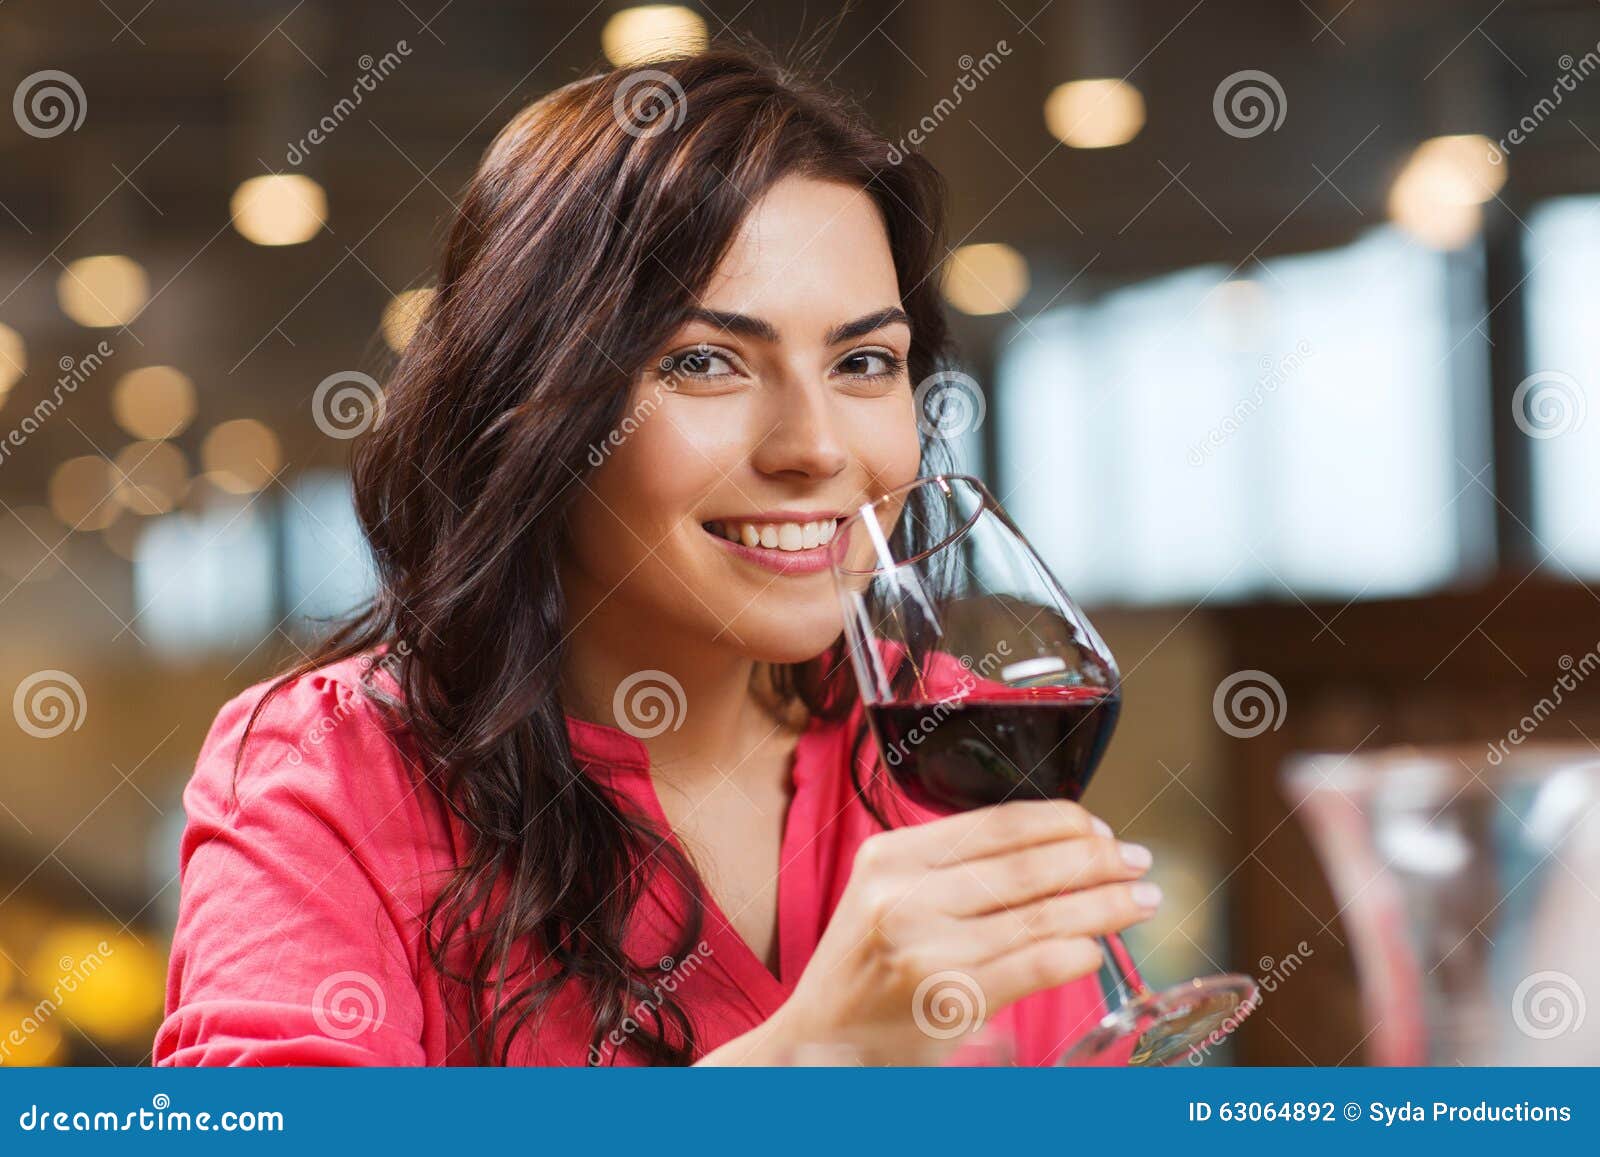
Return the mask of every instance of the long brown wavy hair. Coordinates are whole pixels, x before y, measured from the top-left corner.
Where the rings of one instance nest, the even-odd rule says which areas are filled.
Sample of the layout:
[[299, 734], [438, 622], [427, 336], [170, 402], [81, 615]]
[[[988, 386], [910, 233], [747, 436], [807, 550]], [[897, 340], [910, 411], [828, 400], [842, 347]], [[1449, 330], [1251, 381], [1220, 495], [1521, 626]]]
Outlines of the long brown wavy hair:
[[[364, 692], [393, 715], [415, 743], [425, 784], [464, 822], [471, 844], [426, 913], [426, 946], [439, 973], [465, 989], [473, 1051], [480, 1063], [506, 1063], [513, 1040], [567, 983], [579, 983], [593, 1015], [591, 1057], [642, 1001], [652, 1021], [625, 1039], [644, 1063], [687, 1064], [696, 1054], [695, 1024], [675, 1001], [651, 998], [656, 961], [633, 962], [623, 949], [629, 920], [655, 862], [680, 881], [698, 878], [665, 834], [603, 792], [582, 789], [559, 693], [567, 615], [558, 575], [567, 512], [593, 448], [618, 424], [635, 378], [695, 304], [753, 203], [781, 177], [800, 175], [845, 183], [870, 193], [884, 221], [912, 334], [908, 363], [914, 383], [946, 366], [947, 332], [934, 274], [943, 251], [943, 184], [931, 165], [915, 154], [891, 163], [891, 146], [845, 101], [746, 49], [719, 48], [572, 82], [526, 107], [496, 136], [460, 201], [442, 257], [435, 297], [386, 385], [382, 418], [357, 446], [352, 469], [357, 513], [376, 560], [377, 590], [370, 602], [271, 687], [250, 722], [283, 684], [320, 666], [387, 646], [403, 693], [392, 699], [367, 679]], [[807, 663], [763, 671], [786, 704], [829, 719], [849, 713], [855, 686], [828, 653]], [[677, 958], [699, 941], [704, 899], [694, 890]], [[513, 964], [532, 944], [551, 966], [537, 975]]]

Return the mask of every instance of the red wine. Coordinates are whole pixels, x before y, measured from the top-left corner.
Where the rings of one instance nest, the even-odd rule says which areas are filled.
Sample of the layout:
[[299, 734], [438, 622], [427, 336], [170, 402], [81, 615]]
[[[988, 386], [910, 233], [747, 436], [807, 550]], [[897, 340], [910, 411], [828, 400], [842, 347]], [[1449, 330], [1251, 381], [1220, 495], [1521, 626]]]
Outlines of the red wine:
[[1118, 716], [1120, 700], [1115, 692], [1089, 687], [1002, 688], [980, 690], [974, 697], [868, 705], [866, 709], [890, 773], [913, 802], [943, 812], [967, 810], [1012, 799], [1080, 799], [1109, 741]]

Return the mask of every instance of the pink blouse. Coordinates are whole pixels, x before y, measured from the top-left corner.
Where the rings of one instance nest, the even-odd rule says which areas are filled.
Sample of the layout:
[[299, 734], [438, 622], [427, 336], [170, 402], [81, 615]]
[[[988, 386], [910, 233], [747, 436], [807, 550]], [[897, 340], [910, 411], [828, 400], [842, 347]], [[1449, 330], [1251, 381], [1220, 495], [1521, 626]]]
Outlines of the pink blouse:
[[[298, 678], [278, 693], [260, 715], [235, 780], [234, 762], [246, 720], [267, 686], [258, 684], [223, 706], [209, 734], [183, 799], [188, 819], [181, 846], [181, 908], [171, 953], [165, 1011], [152, 1056], [159, 1065], [431, 1065], [472, 1063], [458, 986], [444, 983], [428, 956], [421, 930], [428, 903], [466, 845], [464, 828], [413, 773], [415, 748], [357, 688], [369, 660], [349, 659]], [[792, 763], [793, 794], [783, 834], [778, 894], [779, 961], [776, 976], [751, 950], [708, 896], [701, 941], [679, 961], [669, 956], [685, 911], [681, 889], [651, 882], [630, 925], [626, 948], [634, 961], [659, 961], [663, 984], [693, 1019], [703, 1053], [765, 1022], [791, 993], [841, 897], [857, 847], [878, 828], [853, 791], [848, 772], [853, 724], [815, 722], [800, 738]], [[1018, 1064], [1048, 1064], [1104, 1013], [1097, 980], [1091, 976], [1019, 1002], [989, 1017], [990, 1029], [1009, 1040]], [[614, 791], [667, 831], [644, 745], [621, 730], [568, 719], [571, 748], [597, 790]], [[567, 985], [536, 1028], [517, 1033], [510, 1060], [523, 1065], [582, 1065], [589, 1056], [590, 1018], [575, 985]]]

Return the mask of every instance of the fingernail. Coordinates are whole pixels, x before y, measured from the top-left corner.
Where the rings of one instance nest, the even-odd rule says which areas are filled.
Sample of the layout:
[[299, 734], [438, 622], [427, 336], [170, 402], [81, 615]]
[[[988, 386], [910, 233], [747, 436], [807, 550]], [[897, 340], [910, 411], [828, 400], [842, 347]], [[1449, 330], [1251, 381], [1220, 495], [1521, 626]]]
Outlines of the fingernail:
[[1162, 895], [1160, 887], [1153, 882], [1142, 881], [1133, 885], [1131, 889], [1131, 894], [1134, 901], [1140, 908], [1153, 909], [1159, 905]]
[[1112, 835], [1112, 829], [1106, 822], [1098, 817], [1091, 817], [1091, 825], [1093, 830], [1099, 835], [1108, 837]]
[[1141, 869], [1149, 867], [1153, 860], [1151, 851], [1145, 846], [1134, 843], [1120, 843], [1119, 850], [1121, 857], [1130, 868]]

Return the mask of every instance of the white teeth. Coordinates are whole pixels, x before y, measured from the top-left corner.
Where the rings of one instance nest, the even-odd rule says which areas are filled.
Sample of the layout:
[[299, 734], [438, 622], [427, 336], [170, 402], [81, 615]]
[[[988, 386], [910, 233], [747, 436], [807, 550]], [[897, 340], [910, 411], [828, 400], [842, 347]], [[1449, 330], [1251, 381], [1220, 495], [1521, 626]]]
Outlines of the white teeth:
[[751, 548], [757, 547], [791, 552], [816, 548], [832, 541], [838, 522], [831, 518], [804, 523], [793, 522], [758, 524], [746, 522], [728, 522], [718, 521], [707, 523], [707, 528], [719, 536]]

